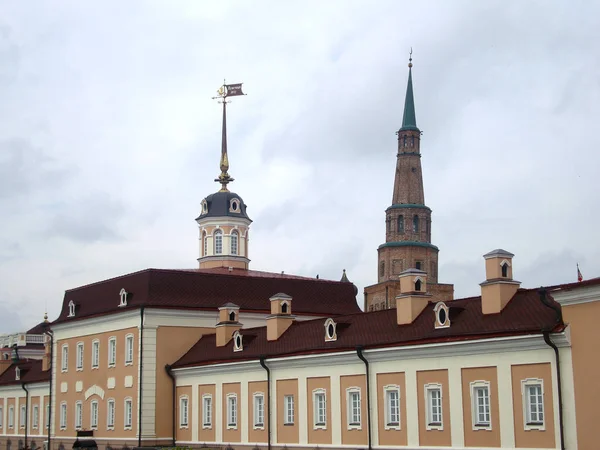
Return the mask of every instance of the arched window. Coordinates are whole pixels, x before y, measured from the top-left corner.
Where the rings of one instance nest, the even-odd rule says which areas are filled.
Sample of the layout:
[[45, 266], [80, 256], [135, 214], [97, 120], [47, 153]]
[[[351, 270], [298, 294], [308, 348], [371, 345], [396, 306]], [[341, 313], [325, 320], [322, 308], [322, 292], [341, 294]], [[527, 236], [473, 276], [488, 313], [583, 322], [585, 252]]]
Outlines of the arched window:
[[415, 138], [413, 135], [411, 138], [411, 147], [414, 147], [414, 142]]
[[237, 255], [238, 253], [238, 233], [235, 229], [231, 234], [231, 240], [230, 244], [231, 249], [230, 253], [233, 255]]
[[281, 306], [281, 310], [282, 314], [287, 314], [288, 312], [288, 304], [286, 303], [282, 303]]
[[507, 276], [508, 278], [508, 265], [509, 264], [505, 263], [501, 265], [502, 277], [506, 278]]
[[404, 147], [407, 147], [407, 136], [404, 136], [403, 140], [404, 142]]
[[419, 218], [416, 214], [413, 218], [413, 231], [414, 233], [418, 233], [419, 231]]
[[217, 229], [214, 233], [214, 251], [215, 255], [222, 254], [223, 249], [222, 242], [222, 231]]
[[230, 312], [229, 316], [229, 320], [231, 321], [235, 321], [236, 320], [235, 313], [236, 312], [231, 311], [233, 312]]
[[398, 233], [403, 234], [404, 232], [404, 217], [403, 215], [399, 215], [397, 219], [397, 227]]
[[208, 239], [206, 231], [204, 231], [203, 234], [203, 256], [207, 256], [208, 254]]
[[415, 291], [421, 291], [421, 280], [419, 279], [417, 279], [415, 283]]

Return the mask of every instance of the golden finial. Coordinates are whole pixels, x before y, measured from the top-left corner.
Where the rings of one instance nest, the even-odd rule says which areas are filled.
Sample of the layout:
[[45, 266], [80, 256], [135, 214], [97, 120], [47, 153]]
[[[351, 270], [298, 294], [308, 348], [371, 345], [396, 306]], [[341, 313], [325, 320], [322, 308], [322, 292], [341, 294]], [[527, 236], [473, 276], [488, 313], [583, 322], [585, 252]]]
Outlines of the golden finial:
[[408, 67], [411, 68], [412, 68], [413, 64], [412, 63], [412, 47], [411, 47], [409, 55], [409, 62]]
[[44, 322], [46, 322], [47, 324], [48, 320], [48, 314], [46, 311], [44, 314]]

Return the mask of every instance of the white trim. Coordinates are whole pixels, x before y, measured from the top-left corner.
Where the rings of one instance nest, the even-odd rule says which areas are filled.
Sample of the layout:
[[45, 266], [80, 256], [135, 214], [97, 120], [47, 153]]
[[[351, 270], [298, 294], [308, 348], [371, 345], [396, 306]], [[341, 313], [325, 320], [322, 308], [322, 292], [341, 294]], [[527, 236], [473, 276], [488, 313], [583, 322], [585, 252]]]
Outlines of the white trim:
[[[481, 380], [476, 380], [469, 383], [470, 389], [471, 413], [472, 431], [487, 430], [492, 430], [492, 403], [491, 386], [489, 381]], [[485, 421], [481, 422], [479, 420], [479, 410], [478, 399], [474, 392], [480, 389], [484, 389], [487, 393], [487, 413], [488, 419], [487, 424]]]
[[98, 339], [93, 339], [91, 345], [92, 354], [91, 357], [91, 369], [94, 370], [99, 369], [100, 357], [100, 340]]
[[85, 392], [84, 396], [86, 401], [92, 396], [94, 395], [98, 395], [103, 401], [104, 399], [105, 393], [104, 389], [97, 385], [92, 385], [92, 386], [88, 388]]
[[573, 287], [568, 290], [563, 290], [561, 289], [550, 291], [550, 293], [556, 302], [563, 306], [567, 306], [600, 301], [600, 286], [585, 286], [583, 287]]
[[[288, 394], [283, 396], [283, 424], [289, 426], [295, 425], [296, 415], [296, 405], [295, 399], [293, 394]], [[290, 413], [290, 402], [291, 404], [291, 416]]]
[[74, 425], [74, 429], [77, 430], [81, 430], [83, 426], [83, 402], [81, 401], [76, 401], [75, 404]]
[[[449, 328], [451, 324], [449, 314], [449, 309], [447, 305], [442, 301], [437, 302], [433, 310], [435, 317], [435, 329], [445, 328]], [[442, 322], [440, 319], [440, 311], [443, 310], [445, 314], [445, 320]]]
[[[123, 422], [124, 430], [132, 430], [133, 424], [133, 402], [132, 397], [125, 397], [124, 400], [123, 406], [124, 408], [123, 413], [124, 411]], [[130, 404], [131, 412], [131, 421], [129, 425], [127, 423], [128, 418], [127, 415], [127, 405]]]
[[[99, 429], [98, 428], [99, 416], [99, 402], [96, 400], [92, 400], [90, 403], [90, 429], [95, 430]], [[94, 426], [94, 404], [96, 407], [96, 423]]]
[[[69, 345], [67, 344], [62, 344], [61, 349], [61, 356], [60, 354], [61, 362], [61, 373], [65, 373], [68, 372], [69, 347]], [[66, 348], [66, 353], [65, 351]]]
[[[125, 366], [131, 366], [133, 365], [134, 357], [134, 349], [135, 337], [133, 333], [128, 333], [125, 337]], [[131, 343], [131, 360], [128, 360], [128, 341], [132, 342]]]
[[[226, 396], [226, 426], [228, 430], [232, 429], [237, 431], [239, 422], [239, 412], [238, 397], [236, 393], [228, 393]], [[235, 400], [235, 409], [230, 409], [231, 404], [231, 400]], [[231, 420], [235, 414], [235, 423]]]
[[[189, 396], [186, 394], [179, 396], [179, 429], [189, 429], [190, 421], [190, 407]], [[183, 410], [182, 405], [185, 400], [185, 415], [183, 414]], [[185, 423], [182, 422], [182, 420], [185, 416]]]
[[[115, 428], [116, 414], [116, 402], [114, 398], [108, 398], [106, 402], [106, 429], [109, 430], [114, 430]], [[110, 410], [109, 405], [112, 404], [112, 425], [109, 420], [110, 416]]]
[[[243, 337], [239, 331], [240, 330], [236, 330], [233, 334], [233, 350], [234, 352], [238, 352], [243, 351]], [[239, 339], [239, 344], [238, 342]]]
[[51, 325], [54, 332], [54, 341], [57, 342], [68, 339], [75, 338], [82, 338], [89, 335], [103, 334], [130, 328], [136, 328], [139, 324], [139, 308], [134, 310], [119, 310], [115, 305], [115, 313], [108, 313], [98, 317], [83, 318], [79, 320], [60, 323]]
[[[353, 386], [346, 388], [346, 407], [347, 415], [346, 419], [347, 430], [362, 430], [362, 410], [363, 404], [361, 392], [361, 387]], [[358, 400], [359, 404], [358, 413], [358, 421], [351, 422], [351, 418], [354, 418], [353, 406], [351, 400], [351, 396], [354, 394], [358, 394]]]
[[[212, 429], [213, 425], [213, 410], [214, 412], [213, 398], [212, 394], [202, 394], [202, 418], [201, 416], [202, 423], [202, 429]], [[205, 401], [206, 399], [210, 400], [210, 418], [209, 416], [210, 421], [206, 421], [206, 413], [205, 409], [206, 404]]]
[[123, 307], [127, 306], [127, 295], [128, 295], [127, 291], [123, 288], [119, 291], [120, 301], [118, 307]]
[[76, 306], [72, 299], [70, 300], [68, 304], [69, 313], [68, 314], [67, 318], [75, 317], [75, 306]]
[[[325, 388], [317, 388], [312, 390], [313, 414], [312, 420], [313, 426], [313, 430], [319, 430], [317, 429], [326, 430], [327, 428], [327, 392]], [[316, 399], [318, 394], [324, 396], [323, 415], [323, 421], [318, 421], [319, 416], [319, 412], [318, 403]]]
[[[265, 396], [264, 392], [254, 392], [252, 396], [253, 401], [252, 404], [252, 422], [254, 430], [265, 430]], [[262, 398], [262, 422], [257, 421], [257, 398]]]
[[82, 341], [78, 341], [76, 345], [76, 371], [80, 372], [83, 371], [84, 361], [84, 353], [85, 349], [84, 344]]
[[[523, 424], [524, 430], [529, 431], [534, 430], [545, 431], [546, 417], [547, 408], [544, 399], [545, 394], [544, 387], [544, 380], [537, 378], [528, 378], [521, 380], [521, 389], [523, 413]], [[542, 411], [543, 421], [534, 423], [528, 422], [530, 409], [529, 398], [526, 388], [540, 385], [542, 400]]]
[[68, 417], [67, 402], [63, 400], [60, 404], [59, 414], [60, 422], [60, 430], [66, 430], [67, 426]]
[[[400, 391], [400, 386], [394, 384], [392, 385], [387, 385], [383, 386], [383, 401], [384, 413], [383, 422], [385, 430], [401, 430], [401, 409], [400, 404], [401, 400]], [[397, 393], [397, 415], [398, 419], [397, 423], [390, 422], [390, 405], [388, 399], [388, 393], [395, 392]]]
[[[117, 355], [117, 337], [113, 335], [109, 337], [108, 341], [107, 362], [108, 368], [111, 368], [116, 367]], [[114, 361], [113, 359], [113, 355], [112, 348], [111, 348], [114, 344]]]
[[[444, 426], [443, 417], [444, 417], [443, 410], [443, 394], [442, 385], [439, 383], [428, 383], [424, 385], [424, 390], [425, 416], [424, 421], [425, 419], [426, 430], [443, 430]], [[429, 392], [433, 392], [435, 391], [439, 391], [439, 414], [440, 422], [434, 422], [430, 421], [430, 418], [433, 419], [431, 408], [432, 406], [430, 402], [429, 396]]]
[[[324, 325], [325, 331], [325, 341], [328, 342], [332, 342], [337, 340], [337, 323], [331, 318], [327, 318], [325, 321]], [[333, 328], [333, 333], [330, 334], [329, 329], [330, 326], [334, 327]]]

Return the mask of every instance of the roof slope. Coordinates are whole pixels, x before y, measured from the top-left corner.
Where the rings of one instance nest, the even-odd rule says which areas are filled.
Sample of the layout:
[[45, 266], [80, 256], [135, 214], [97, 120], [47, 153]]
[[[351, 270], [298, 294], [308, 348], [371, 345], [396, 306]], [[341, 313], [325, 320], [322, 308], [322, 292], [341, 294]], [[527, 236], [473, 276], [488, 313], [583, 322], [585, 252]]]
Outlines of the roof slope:
[[412, 324], [398, 326], [395, 309], [348, 315], [334, 318], [337, 324], [337, 341], [325, 342], [324, 318], [294, 323], [277, 341], [267, 342], [266, 337], [266, 327], [244, 329], [240, 331], [243, 337], [243, 351], [233, 352], [233, 341], [223, 347], [215, 347], [215, 334], [205, 335], [182, 357], [173, 366], [182, 367], [240, 360], [256, 359], [261, 356], [272, 357], [277, 356], [347, 350], [362, 346], [366, 348], [475, 339], [490, 337], [539, 333], [541, 329], [555, 328], [556, 324], [556, 312], [541, 303], [536, 290], [520, 289], [500, 314], [484, 315], [481, 309], [481, 297], [466, 298], [447, 302], [450, 312], [451, 327], [447, 328], [435, 329], [434, 303], [430, 303]]
[[[114, 313], [146, 306], [164, 308], [199, 309], [213, 310], [228, 302], [232, 302], [240, 306], [241, 311], [270, 312], [269, 298], [280, 291], [293, 297], [293, 310], [295, 314], [341, 315], [360, 311], [355, 296], [355, 286], [351, 283], [334, 281], [239, 269], [216, 268], [212, 269], [178, 270], [149, 269], [66, 291], [60, 315], [54, 323], [58, 323], [106, 314]], [[119, 292], [123, 287], [128, 293], [127, 306], [123, 308], [118, 307], [120, 300]], [[75, 303], [75, 318], [68, 318], [70, 300]]]
[[[50, 370], [46, 371], [42, 371], [42, 360], [23, 360], [16, 363], [14, 363], [4, 372], [0, 376], [0, 386], [7, 385], [19, 385], [23, 383], [29, 383], [46, 382], [50, 380]], [[15, 373], [16, 367], [19, 367], [20, 371], [20, 380], [16, 380]]]

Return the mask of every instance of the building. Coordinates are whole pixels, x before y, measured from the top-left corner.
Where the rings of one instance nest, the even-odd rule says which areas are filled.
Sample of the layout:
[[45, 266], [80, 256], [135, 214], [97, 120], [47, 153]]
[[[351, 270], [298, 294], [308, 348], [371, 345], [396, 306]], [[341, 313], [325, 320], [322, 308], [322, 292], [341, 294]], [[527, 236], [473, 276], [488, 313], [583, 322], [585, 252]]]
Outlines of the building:
[[[343, 449], [519, 448], [596, 450], [594, 406], [600, 401], [600, 391], [595, 385], [600, 369], [595, 359], [596, 316], [600, 311], [600, 279], [539, 289], [523, 289], [513, 276], [513, 254], [499, 248], [484, 255], [485, 273], [480, 296], [442, 302], [438, 283], [423, 267], [403, 267], [393, 284], [395, 306], [362, 312], [356, 304], [356, 288], [344, 274], [339, 282], [249, 269], [248, 233], [251, 222], [243, 199], [230, 191], [224, 108], [220, 190], [200, 201], [198, 268], [183, 270], [148, 269], [68, 290], [58, 319], [43, 323], [21, 336], [7, 338], [10, 359], [0, 359], [0, 450], [39, 448], [57, 450], [95, 446], [102, 450], [125, 449], [142, 446], [183, 446], [197, 448], [255, 449], [320, 448]], [[383, 247], [379, 252], [392, 258], [391, 249], [420, 247], [412, 240], [405, 245]], [[42, 335], [43, 344], [27, 340], [28, 335]], [[410, 205], [392, 212], [424, 210]], [[429, 266], [438, 252], [428, 247]], [[24, 352], [28, 345], [37, 345], [26, 357]]]
[[412, 77], [412, 59], [409, 63], [409, 73], [401, 128], [397, 132], [398, 144], [392, 203], [385, 211], [385, 242], [378, 247], [377, 284], [364, 288], [364, 311], [371, 311], [396, 307], [396, 297], [399, 293], [399, 275], [405, 270], [412, 268], [426, 272], [429, 280], [429, 291], [435, 300], [453, 300], [454, 285], [438, 283], [438, 247], [431, 243], [431, 209], [425, 205], [423, 180], [421, 162], [421, 132], [417, 126], [416, 119]]

